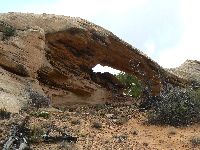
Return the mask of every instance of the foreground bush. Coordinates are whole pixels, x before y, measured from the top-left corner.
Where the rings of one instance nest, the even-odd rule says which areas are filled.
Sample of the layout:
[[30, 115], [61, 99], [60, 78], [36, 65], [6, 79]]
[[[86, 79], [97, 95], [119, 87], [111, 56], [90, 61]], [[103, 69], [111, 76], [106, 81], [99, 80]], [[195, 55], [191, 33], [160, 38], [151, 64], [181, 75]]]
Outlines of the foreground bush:
[[193, 91], [195, 90], [188, 89], [173, 88], [169, 89], [166, 89], [168, 90], [162, 92], [160, 96], [158, 101], [157, 101], [155, 106], [148, 112], [148, 119], [150, 123], [157, 124], [166, 124], [176, 126], [186, 125], [199, 122], [200, 124], [200, 94], [199, 90]]

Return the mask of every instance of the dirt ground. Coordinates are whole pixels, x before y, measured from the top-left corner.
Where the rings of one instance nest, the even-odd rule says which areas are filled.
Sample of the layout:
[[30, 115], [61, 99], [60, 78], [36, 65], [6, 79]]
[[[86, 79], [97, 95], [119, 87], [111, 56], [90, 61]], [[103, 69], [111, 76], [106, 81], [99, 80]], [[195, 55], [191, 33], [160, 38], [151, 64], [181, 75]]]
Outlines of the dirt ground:
[[[55, 150], [59, 149], [68, 150], [200, 150], [200, 145], [193, 142], [191, 142], [196, 137], [200, 137], [200, 125], [196, 124], [185, 127], [160, 126], [156, 125], [151, 125], [147, 123], [146, 114], [138, 110], [136, 106], [130, 102], [117, 102], [119, 103], [102, 104], [91, 106], [68, 106], [67, 108], [63, 108], [59, 110], [54, 108], [49, 108], [37, 110], [38, 112], [45, 111], [49, 113], [49, 118], [45, 119], [45, 118], [36, 116], [33, 112], [24, 112], [20, 114], [12, 114], [12, 118], [8, 119], [0, 120], [0, 141], [2, 146], [6, 137], [9, 133], [10, 127], [13, 122], [20, 122], [25, 116], [30, 115], [29, 126], [32, 130], [39, 131], [32, 140], [31, 148], [35, 150]], [[41, 136], [51, 124], [65, 131], [66, 133], [79, 138], [76, 143], [61, 142], [51, 143], [46, 143], [42, 141]]]

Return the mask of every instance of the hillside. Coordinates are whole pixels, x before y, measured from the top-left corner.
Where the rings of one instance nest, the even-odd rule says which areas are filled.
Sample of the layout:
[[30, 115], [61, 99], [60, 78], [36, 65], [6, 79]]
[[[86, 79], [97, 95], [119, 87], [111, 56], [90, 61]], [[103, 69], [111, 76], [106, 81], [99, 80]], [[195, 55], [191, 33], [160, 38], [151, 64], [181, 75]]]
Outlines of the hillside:
[[[146, 114], [137, 110], [135, 105], [131, 101], [127, 102], [114, 102], [103, 105], [85, 106], [67, 106], [63, 112], [52, 108], [38, 110], [38, 112], [44, 111], [49, 113], [50, 117], [46, 119], [42, 117], [33, 116], [33, 113], [29, 113], [31, 117], [29, 123], [29, 125], [35, 134], [32, 138], [31, 147], [34, 150], [56, 150], [60, 149], [65, 150], [119, 150], [117, 149], [126, 150], [189, 150], [199, 150], [200, 146], [195, 145], [195, 140], [200, 137], [200, 128], [199, 124], [196, 124], [184, 127], [161, 126], [148, 124], [146, 121]], [[57, 142], [42, 142], [42, 135], [47, 131], [50, 126], [55, 126], [69, 134], [78, 137], [78, 141], [75, 143], [62, 142], [62, 140]], [[11, 119], [0, 120], [0, 138], [1, 144], [5, 139], [5, 135], [8, 135], [12, 122], [18, 123], [28, 114], [26, 113], [12, 115]]]
[[176, 68], [172, 68], [167, 71], [169, 71], [174, 74], [180, 77], [181, 78], [185, 78], [183, 79], [194, 81], [200, 83], [200, 61], [196, 60], [186, 60], [182, 65]]

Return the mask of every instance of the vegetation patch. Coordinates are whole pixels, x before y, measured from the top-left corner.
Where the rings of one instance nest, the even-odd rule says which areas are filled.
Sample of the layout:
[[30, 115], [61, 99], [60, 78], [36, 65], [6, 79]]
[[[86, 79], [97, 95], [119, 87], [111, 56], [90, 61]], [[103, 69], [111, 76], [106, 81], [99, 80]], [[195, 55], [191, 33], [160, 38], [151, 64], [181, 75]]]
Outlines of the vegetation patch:
[[191, 138], [190, 142], [191, 142], [193, 146], [200, 146], [200, 136], [195, 136]]
[[47, 119], [51, 116], [50, 115], [49, 113], [45, 111], [40, 111], [42, 112], [31, 112], [30, 114], [31, 116], [40, 117]]
[[156, 103], [156, 104], [152, 109], [148, 111], [148, 119], [150, 123], [157, 124], [166, 124], [174, 126], [178, 126], [187, 125], [194, 123], [200, 123], [200, 107], [199, 90], [193, 90], [190, 88], [186, 89], [176, 88], [169, 88], [164, 91], [163, 91], [159, 97], [159, 99]]
[[13, 71], [17, 73], [15, 74], [18, 74], [24, 77], [30, 76], [29, 75], [29, 74], [28, 70], [25, 68], [26, 67], [21, 64], [17, 64], [16, 67], [16, 71]]
[[76, 125], [80, 125], [81, 124], [80, 120], [76, 119], [78, 120], [73, 120], [72, 119], [71, 124]]
[[3, 36], [2, 40], [8, 40], [10, 37], [15, 35], [16, 34], [16, 30], [13, 26], [9, 25], [2, 21], [0, 23], [0, 31], [3, 32]]
[[128, 74], [124, 72], [121, 72], [115, 76], [122, 82], [120, 83], [123, 83], [124, 84], [126, 88], [125, 87], [124, 92], [125, 94], [136, 98], [141, 96], [142, 92], [142, 85], [138, 79], [132, 75]]
[[44, 133], [44, 130], [39, 126], [34, 125], [31, 129], [30, 141], [33, 143], [38, 143], [42, 141], [43, 140], [42, 137]]
[[0, 111], [0, 119], [9, 119], [11, 116], [11, 112], [9, 112], [5, 109], [7, 108], [1, 108]]
[[97, 129], [101, 129], [102, 128], [102, 124], [98, 122], [93, 122], [92, 127]]

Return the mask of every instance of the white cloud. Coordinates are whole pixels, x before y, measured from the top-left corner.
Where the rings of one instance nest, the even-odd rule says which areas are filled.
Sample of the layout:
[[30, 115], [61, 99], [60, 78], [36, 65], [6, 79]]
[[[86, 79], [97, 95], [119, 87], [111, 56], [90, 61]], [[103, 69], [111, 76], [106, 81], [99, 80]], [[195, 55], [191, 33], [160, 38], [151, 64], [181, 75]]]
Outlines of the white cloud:
[[[156, 60], [160, 65], [166, 68], [171, 68], [180, 66], [184, 61], [188, 59], [195, 60], [199, 60], [200, 58], [200, 50], [199, 52], [200, 47], [193, 47], [195, 46], [188, 47], [183, 44], [184, 45], [179, 45], [178, 47], [170, 48], [172, 49], [163, 50], [163, 52], [159, 54], [159, 56]], [[186, 44], [187, 46], [187, 43]]]
[[144, 52], [149, 56], [152, 57], [156, 50], [156, 46], [154, 41], [150, 40], [148, 40], [148, 42], [147, 40], [145, 44], [144, 42], [144, 48], [145, 48]]
[[168, 67], [168, 68], [172, 67], [176, 67], [183, 63], [186, 59], [200, 60], [200, 45], [199, 41], [200, 37], [200, 16], [199, 18], [200, 11], [199, 7], [200, 5], [200, 1], [198, 0], [193, 0], [187, 1], [189, 0], [183, 0], [180, 6], [180, 16], [182, 21], [183, 27], [183, 34], [179, 42], [175, 47], [170, 48], [161, 50], [159, 55], [157, 59], [158, 63], [164, 67]]
[[123, 12], [139, 8], [141, 5], [145, 4], [147, 0], [139, 0], [141, 1], [135, 0], [103, 0], [99, 1], [91, 0], [57, 0], [57, 1], [39, 5], [40, 4], [30, 5], [25, 7], [27, 8], [24, 8], [23, 12], [45, 13], [46, 13], [70, 16], [86, 18], [84, 19], [90, 19], [95, 17], [98, 15], [104, 16], [105, 15], [113, 15], [113, 17], [120, 17], [117, 15], [121, 15], [124, 13]]

